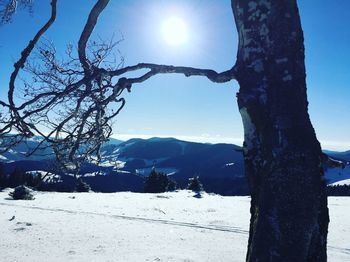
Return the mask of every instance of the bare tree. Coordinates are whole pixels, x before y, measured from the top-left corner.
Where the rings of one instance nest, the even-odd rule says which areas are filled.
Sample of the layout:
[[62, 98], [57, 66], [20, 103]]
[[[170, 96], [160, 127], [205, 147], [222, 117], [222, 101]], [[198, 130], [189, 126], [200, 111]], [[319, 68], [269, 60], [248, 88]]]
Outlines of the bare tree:
[[[37, 43], [37, 39], [42, 36], [43, 30], [39, 31], [37, 35], [29, 44], [16, 64], [9, 85], [8, 105], [2, 101], [2, 106], [10, 111], [9, 117], [2, 120], [3, 126], [0, 130], [3, 134], [15, 130], [19, 132], [20, 136], [11, 136], [11, 141], [6, 148], [36, 134], [42, 135], [43, 139], [39, 146], [43, 146], [45, 141], [50, 143], [53, 147], [58, 161], [68, 168], [79, 169], [80, 163], [89, 158], [98, 161], [100, 157], [99, 151], [102, 143], [106, 141], [112, 133], [111, 120], [118, 114], [125, 104], [125, 100], [121, 95], [125, 90], [130, 91], [133, 84], [142, 82], [154, 75], [161, 73], [181, 73], [187, 76], [194, 75], [203, 75], [215, 82], [224, 82], [232, 79], [232, 70], [219, 74], [212, 70], [141, 63], [135, 66], [123, 67], [123, 59], [116, 59], [113, 51], [118, 43], [113, 41], [104, 41], [100, 39], [89, 41], [99, 16], [109, 1], [98, 1], [92, 9], [79, 39], [76, 58], [73, 45], [68, 45], [65, 58], [60, 59], [57, 55], [54, 45], [47, 41], [38, 45], [33, 53], [34, 57], [31, 63], [27, 61], [29, 55]], [[16, 88], [15, 84], [19, 71], [23, 68], [31, 76], [30, 81], [24, 81], [24, 88]], [[129, 78], [121, 77], [124, 73], [142, 69], [148, 69], [148, 73], [136, 78]], [[25, 101], [19, 105], [15, 105], [14, 98], [16, 89]], [[52, 1], [52, 17], [46, 25], [45, 30], [56, 12], [56, 1]], [[38, 148], [34, 148], [30, 153], [34, 152]]]
[[[212, 82], [221, 83], [234, 79], [238, 81], [240, 89], [237, 95], [239, 109], [243, 120], [245, 139], [243, 147], [246, 173], [251, 189], [251, 221], [247, 257], [247, 261], [327, 261], [326, 248], [328, 224], [329, 220], [322, 166], [322, 155], [320, 146], [309, 118], [306, 91], [303, 35], [296, 0], [232, 0], [232, 10], [235, 18], [239, 39], [237, 60], [232, 68], [224, 72], [219, 73], [213, 70], [178, 66], [142, 63], [124, 68], [122, 64], [108, 62], [115, 46], [113, 42], [89, 41], [99, 16], [110, 0], [98, 0], [90, 13], [78, 43], [78, 56], [74, 57], [73, 48], [69, 47], [67, 53], [68, 60], [60, 60], [57, 56], [53, 45], [49, 43], [40, 46], [36, 53], [41, 64], [29, 64], [26, 69], [34, 77], [32, 81], [25, 83], [23, 92], [28, 98], [19, 105], [14, 104], [15, 82], [18, 72], [24, 65], [33, 48], [26, 49], [17, 63], [9, 85], [9, 103], [1, 102], [2, 106], [10, 111], [10, 117], [3, 119], [2, 133], [7, 133], [14, 129], [28, 137], [38, 133], [47, 141], [53, 143], [58, 160], [67, 163], [73, 163], [78, 158], [86, 159], [94, 153], [98, 156], [100, 146], [111, 134], [110, 122], [123, 108], [125, 101], [122, 95], [124, 91], [130, 91], [134, 84], [141, 83], [157, 74], [178, 73], [187, 76], [199, 75], [206, 77]], [[125, 78], [122, 74], [141, 69], [147, 69], [147, 73], [135, 78]], [[41, 131], [43, 126], [51, 128], [48, 134]], [[52, 0], [52, 13], [54, 13], [56, 1]], [[112, 112], [113, 104], [117, 104], [117, 110]]]

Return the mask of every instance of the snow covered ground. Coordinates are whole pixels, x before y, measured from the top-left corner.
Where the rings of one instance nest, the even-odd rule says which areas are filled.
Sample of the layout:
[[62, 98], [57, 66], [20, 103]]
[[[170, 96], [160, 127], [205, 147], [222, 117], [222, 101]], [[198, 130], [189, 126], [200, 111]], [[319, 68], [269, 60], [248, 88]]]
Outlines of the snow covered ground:
[[[8, 191], [0, 192], [0, 262], [29, 261], [33, 262], [78, 261], [114, 261], [132, 262], [153, 261], [181, 261], [185, 262], [226, 261], [244, 261], [248, 234], [249, 210], [249, 197], [226, 197], [205, 194], [201, 200], [193, 197], [193, 193], [185, 191], [161, 194], [115, 193], [110, 194], [94, 193], [36, 193], [34, 201], [18, 201], [8, 200]], [[330, 197], [329, 202], [331, 221], [329, 232], [329, 262], [350, 261], [350, 197]]]

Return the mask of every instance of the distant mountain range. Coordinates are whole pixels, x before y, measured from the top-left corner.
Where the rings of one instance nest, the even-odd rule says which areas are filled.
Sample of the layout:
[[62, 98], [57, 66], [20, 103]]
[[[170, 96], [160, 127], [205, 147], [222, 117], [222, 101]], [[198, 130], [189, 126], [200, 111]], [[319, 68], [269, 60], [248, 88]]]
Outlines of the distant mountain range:
[[[86, 178], [95, 190], [104, 192], [123, 191], [127, 190], [134, 191], [142, 191], [144, 177], [148, 175], [154, 166], [158, 172], [163, 172], [173, 177], [181, 187], [185, 187], [189, 178], [198, 175], [207, 191], [219, 193], [224, 195], [245, 194], [248, 189], [244, 173], [244, 165], [241, 147], [231, 144], [211, 144], [182, 141], [172, 138], [152, 138], [150, 139], [131, 139], [125, 142], [112, 139], [102, 147], [103, 162], [99, 166], [89, 163], [85, 163], [82, 168], [81, 173], [86, 175]], [[52, 152], [50, 148], [37, 152], [28, 158], [24, 155], [28, 147], [34, 148], [39, 141], [34, 138], [26, 144], [22, 143], [0, 156], [0, 160], [3, 164], [5, 171], [9, 173], [18, 168], [27, 171], [34, 171], [38, 170], [55, 172]], [[327, 178], [331, 183], [341, 180], [350, 178], [350, 170], [349, 165], [343, 170], [336, 169], [326, 170]], [[343, 152], [325, 151], [333, 158], [350, 161], [350, 151]], [[105, 175], [96, 176], [97, 170]]]
[[328, 150], [324, 150], [324, 153], [328, 154], [328, 155], [337, 159], [339, 159], [345, 161], [350, 162], [350, 150], [342, 152], [332, 151]]

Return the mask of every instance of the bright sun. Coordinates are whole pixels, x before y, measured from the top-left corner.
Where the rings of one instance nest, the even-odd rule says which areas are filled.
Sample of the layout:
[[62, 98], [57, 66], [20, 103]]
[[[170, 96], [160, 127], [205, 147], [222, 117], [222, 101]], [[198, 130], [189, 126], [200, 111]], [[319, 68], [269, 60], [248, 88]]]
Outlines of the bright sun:
[[187, 26], [183, 19], [174, 16], [174, 17], [169, 18], [165, 21], [163, 22], [162, 27], [162, 33], [165, 40], [168, 44], [174, 46], [178, 46], [182, 45], [186, 43], [188, 39], [188, 33]]

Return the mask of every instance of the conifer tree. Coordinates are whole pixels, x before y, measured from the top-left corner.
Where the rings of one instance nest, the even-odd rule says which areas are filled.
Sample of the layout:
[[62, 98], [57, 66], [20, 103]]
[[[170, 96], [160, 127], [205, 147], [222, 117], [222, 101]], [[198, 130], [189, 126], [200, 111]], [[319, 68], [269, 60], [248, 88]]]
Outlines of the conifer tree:
[[168, 191], [174, 191], [176, 188], [176, 182], [170, 179], [169, 178], [165, 173], [157, 172], [156, 171], [154, 167], [151, 172], [145, 181], [144, 192], [147, 193], [160, 193]]
[[203, 186], [199, 179], [199, 176], [194, 176], [194, 177], [189, 179], [189, 183], [187, 187], [188, 190], [191, 190], [195, 192], [199, 192], [204, 190], [203, 187]]

